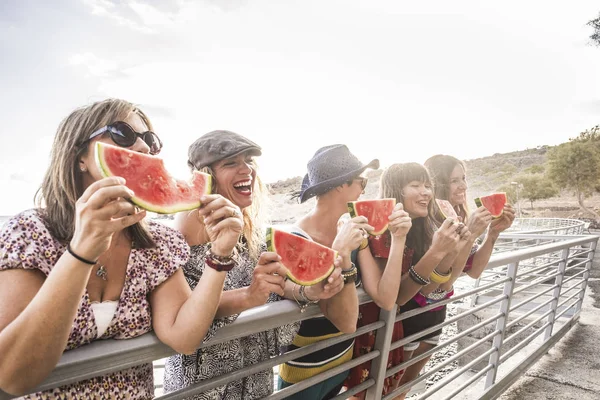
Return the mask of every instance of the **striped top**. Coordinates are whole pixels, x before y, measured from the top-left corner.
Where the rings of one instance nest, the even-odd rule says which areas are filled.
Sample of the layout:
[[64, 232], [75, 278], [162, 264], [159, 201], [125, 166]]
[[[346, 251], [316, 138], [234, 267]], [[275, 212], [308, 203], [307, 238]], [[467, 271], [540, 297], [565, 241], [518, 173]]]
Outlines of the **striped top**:
[[[297, 383], [337, 366], [352, 359], [354, 339], [352, 338], [288, 362], [280, 366], [279, 373], [281, 379], [288, 383]], [[286, 352], [293, 350], [327, 339], [343, 335], [326, 317], [318, 317], [311, 319], [302, 321], [298, 332], [291, 345], [287, 346]], [[309, 235], [297, 226], [288, 226], [284, 227], [292, 233], [305, 237], [312, 240]]]

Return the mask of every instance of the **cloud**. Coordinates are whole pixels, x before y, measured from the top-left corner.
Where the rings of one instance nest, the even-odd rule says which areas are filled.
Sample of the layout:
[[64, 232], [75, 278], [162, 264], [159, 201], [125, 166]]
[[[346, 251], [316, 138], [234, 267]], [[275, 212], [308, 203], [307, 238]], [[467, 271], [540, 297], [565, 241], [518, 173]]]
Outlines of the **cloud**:
[[84, 0], [85, 4], [90, 7], [93, 15], [109, 18], [119, 25], [144, 34], [153, 34], [157, 33], [156, 30], [137, 22], [124, 14], [131, 14], [131, 2], [127, 2], [124, 4], [117, 5], [109, 0]]
[[69, 58], [68, 63], [73, 66], [81, 66], [85, 67], [90, 76], [105, 77], [114, 76], [120, 74], [118, 63], [113, 60], [103, 59], [90, 52], [86, 52], [73, 55]]

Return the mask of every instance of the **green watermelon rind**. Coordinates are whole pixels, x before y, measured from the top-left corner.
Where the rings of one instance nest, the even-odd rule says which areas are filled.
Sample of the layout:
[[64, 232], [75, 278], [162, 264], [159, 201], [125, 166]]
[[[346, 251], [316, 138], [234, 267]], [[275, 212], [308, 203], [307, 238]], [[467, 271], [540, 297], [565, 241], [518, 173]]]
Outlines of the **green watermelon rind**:
[[[311, 281], [303, 281], [293, 276], [292, 272], [288, 270], [287, 276], [290, 280], [299, 285], [304, 286], [311, 286], [324, 280], [328, 278], [333, 272], [336, 266], [333, 263], [326, 273], [319, 277]], [[266, 232], [266, 243], [268, 251], [278, 253], [273, 239], [274, 235], [275, 228], [271, 227], [267, 227]], [[334, 252], [334, 261], [338, 255], [337, 251], [333, 250]], [[317, 244], [319, 243], [313, 242]]]
[[448, 204], [450, 204], [449, 201], [441, 199], [437, 199], [437, 197], [435, 200], [438, 208], [441, 214], [444, 218], [445, 219], [450, 218], [455, 219], [459, 217], [454, 209], [452, 209], [454, 213], [453, 215], [446, 215], [442, 206], [440, 203], [440, 202], [445, 201], [443, 202], [448, 202]]
[[[201, 203], [199, 200], [189, 203], [178, 203], [168, 206], [160, 206], [145, 201], [134, 195], [130, 200], [131, 202], [144, 209], [159, 214], [172, 214], [184, 211], [194, 210], [200, 207]], [[104, 152], [105, 144], [101, 142], [96, 142], [95, 160], [103, 177], [107, 177], [116, 176], [109, 169], [103, 160], [102, 155]], [[196, 171], [194, 171], [195, 176], [200, 175], [204, 176], [207, 182], [206, 183], [204, 195], [207, 195], [211, 193], [212, 183], [212, 175]]]
[[[358, 216], [355, 206], [356, 202], [361, 202], [361, 200], [357, 200], [359, 201], [353, 201], [347, 202], [347, 208], [351, 218]], [[384, 228], [379, 231], [368, 232], [369, 235], [374, 236], [378, 236], [384, 233], [388, 230], [389, 224], [389, 223], [384, 226]], [[385, 198], [383, 199], [375, 199], [378, 200], [394, 200], [394, 206], [397, 199], [393, 198]], [[368, 201], [373, 201], [371, 200], [365, 200]]]
[[[483, 206], [483, 204], [480, 197], [478, 197], [473, 200], [478, 208], [482, 206]], [[495, 219], [499, 218], [502, 216], [503, 212], [503, 210], [501, 210], [500, 214], [496, 215], [492, 215], [492, 218]]]

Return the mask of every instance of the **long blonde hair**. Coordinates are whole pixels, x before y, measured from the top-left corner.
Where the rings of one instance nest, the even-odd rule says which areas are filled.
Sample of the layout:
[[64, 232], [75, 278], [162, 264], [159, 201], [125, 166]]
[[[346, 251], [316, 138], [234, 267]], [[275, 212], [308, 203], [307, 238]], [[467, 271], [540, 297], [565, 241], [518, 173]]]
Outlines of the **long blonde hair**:
[[[403, 188], [411, 182], [416, 181], [428, 184], [431, 184], [431, 180], [427, 170], [422, 164], [412, 163], [401, 163], [393, 164], [386, 169], [382, 174], [380, 179], [379, 198], [395, 198], [397, 202], [404, 203], [404, 197]], [[412, 219], [412, 226], [407, 235], [406, 241], [406, 245], [414, 250], [414, 255], [412, 261], [415, 265], [429, 248], [432, 242], [434, 231], [439, 223], [434, 216], [433, 199], [428, 203], [428, 216]]]
[[[56, 132], [51, 151], [50, 164], [46, 172], [41, 185], [35, 195], [35, 203], [41, 210], [48, 229], [57, 240], [67, 243], [72, 238], [75, 226], [75, 210], [76, 202], [84, 192], [82, 172], [79, 167], [80, 158], [87, 154], [88, 148], [86, 144], [90, 134], [96, 130], [117, 121], [126, 119], [132, 111], [137, 113], [151, 131], [152, 125], [146, 115], [131, 103], [120, 99], [107, 99], [77, 109], [62, 120]], [[144, 248], [155, 246], [143, 222], [128, 228], [127, 231], [135, 246]]]
[[[267, 187], [260, 178], [257, 169], [259, 168], [254, 160], [252, 167], [257, 172], [252, 193], [252, 204], [242, 210], [243, 218], [244, 222], [243, 237], [246, 241], [251, 258], [257, 260], [264, 248], [265, 238], [265, 228], [269, 222], [267, 212], [269, 200]], [[210, 174], [212, 177], [212, 193], [216, 193], [216, 177], [210, 166], [205, 166], [198, 171]], [[188, 164], [192, 171], [196, 169], [192, 165]]]
[[[425, 161], [424, 165], [428, 169], [434, 184], [434, 195], [436, 199], [449, 200], [450, 196], [450, 177], [454, 169], [458, 165], [460, 165], [466, 175], [466, 166], [464, 162], [452, 156], [439, 154], [431, 157]], [[463, 223], [467, 222], [469, 214], [469, 208], [466, 202], [465, 203], [457, 206], [457, 213], [462, 219]]]

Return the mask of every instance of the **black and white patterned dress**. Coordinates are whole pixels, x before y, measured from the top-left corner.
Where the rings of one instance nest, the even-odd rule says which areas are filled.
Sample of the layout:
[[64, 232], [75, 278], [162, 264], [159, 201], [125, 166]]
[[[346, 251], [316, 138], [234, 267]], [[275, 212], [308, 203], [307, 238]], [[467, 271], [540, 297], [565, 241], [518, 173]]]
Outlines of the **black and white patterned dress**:
[[[164, 382], [165, 393], [180, 389], [201, 381], [230, 373], [256, 364], [279, 354], [279, 349], [291, 343], [300, 324], [292, 324], [201, 349], [192, 355], [176, 355], [168, 358], [165, 365]], [[193, 396], [188, 399], [197, 400], [246, 400], [263, 398], [274, 391], [273, 370], [269, 369], [247, 377]], [[238, 246], [239, 257], [237, 265], [227, 273], [224, 285], [224, 291], [250, 286], [256, 261], [250, 258], [246, 244], [242, 244]], [[205, 267], [205, 254], [208, 248], [205, 244], [191, 247], [190, 259], [183, 268], [187, 280], [192, 289], [197, 285]], [[219, 328], [235, 321], [237, 314], [214, 320], [205, 340], [211, 338]], [[272, 294], [267, 302], [277, 301], [281, 299], [278, 295]]]

